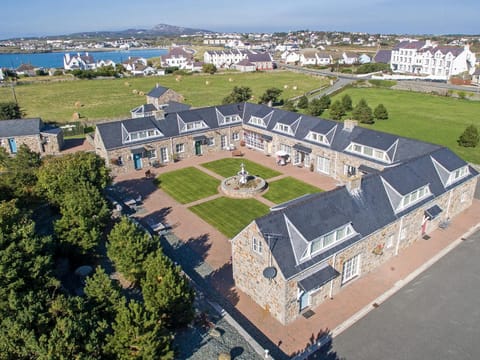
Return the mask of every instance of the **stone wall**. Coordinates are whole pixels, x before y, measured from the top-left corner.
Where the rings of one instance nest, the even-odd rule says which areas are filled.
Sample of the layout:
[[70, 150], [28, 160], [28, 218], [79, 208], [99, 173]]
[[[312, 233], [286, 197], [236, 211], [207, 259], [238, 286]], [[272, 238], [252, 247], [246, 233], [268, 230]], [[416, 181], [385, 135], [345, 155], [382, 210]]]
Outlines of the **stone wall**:
[[[26, 145], [31, 151], [36, 152], [41, 154], [43, 153], [42, 148], [41, 140], [39, 134], [35, 135], [19, 136], [11, 137], [15, 139], [17, 152], [21, 145]], [[11, 154], [9, 142], [9, 138], [3, 138], [1, 142], [3, 148], [4, 147], [8, 154]]]
[[[287, 299], [291, 300], [294, 284], [286, 282], [278, 266], [270, 255], [268, 243], [259, 232], [256, 223], [254, 221], [232, 240], [232, 253], [233, 275], [236, 287], [250, 296], [267, 313], [274, 317], [283, 324], [287, 323], [286, 314], [286, 310], [288, 306]], [[277, 270], [277, 274], [275, 278], [270, 280], [266, 279], [263, 275], [264, 268], [274, 266]], [[255, 252], [252, 247], [253, 237], [262, 242], [262, 255]], [[293, 295], [293, 302], [296, 302], [296, 297]]]
[[169, 102], [169, 101], [173, 101], [183, 103], [184, 101], [184, 97], [180, 94], [170, 89], [169, 89], [163, 94], [157, 98], [147, 96], [147, 103], [156, 105], [158, 107], [163, 104], [165, 104]]

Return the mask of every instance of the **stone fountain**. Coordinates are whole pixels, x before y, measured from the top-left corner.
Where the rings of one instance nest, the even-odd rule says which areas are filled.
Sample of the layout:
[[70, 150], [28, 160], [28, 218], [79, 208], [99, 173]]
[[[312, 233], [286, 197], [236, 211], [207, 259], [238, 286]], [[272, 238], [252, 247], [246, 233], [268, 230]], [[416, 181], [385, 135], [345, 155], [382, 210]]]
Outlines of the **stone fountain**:
[[242, 162], [239, 172], [234, 176], [224, 179], [221, 184], [221, 189], [224, 194], [231, 197], [240, 198], [246, 198], [253, 197], [259, 193], [260, 193], [266, 188], [267, 184], [265, 180], [259, 176], [251, 175], [246, 170], [244, 165]]

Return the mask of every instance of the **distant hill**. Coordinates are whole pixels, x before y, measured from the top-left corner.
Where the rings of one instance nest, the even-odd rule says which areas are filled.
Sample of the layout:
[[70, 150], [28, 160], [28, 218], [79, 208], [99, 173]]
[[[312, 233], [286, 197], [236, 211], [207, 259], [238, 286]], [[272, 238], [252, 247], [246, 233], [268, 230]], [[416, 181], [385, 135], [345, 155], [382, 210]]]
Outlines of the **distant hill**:
[[117, 31], [100, 31], [88, 32], [74, 33], [67, 36], [77, 38], [101, 38], [134, 37], [144, 37], [142, 38], [157, 36], [169, 36], [192, 35], [199, 33], [213, 33], [212, 31], [206, 30], [182, 27], [165, 24], [159, 24], [150, 29], [129, 29]]

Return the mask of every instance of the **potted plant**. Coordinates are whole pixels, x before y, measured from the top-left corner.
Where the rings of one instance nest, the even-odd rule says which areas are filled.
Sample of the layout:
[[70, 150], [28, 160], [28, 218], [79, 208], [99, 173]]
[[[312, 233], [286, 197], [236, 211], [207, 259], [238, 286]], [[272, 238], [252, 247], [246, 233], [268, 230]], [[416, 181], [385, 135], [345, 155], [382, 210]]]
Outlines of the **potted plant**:
[[376, 255], [383, 255], [384, 244], [379, 244], [377, 245], [373, 248], [372, 253]]

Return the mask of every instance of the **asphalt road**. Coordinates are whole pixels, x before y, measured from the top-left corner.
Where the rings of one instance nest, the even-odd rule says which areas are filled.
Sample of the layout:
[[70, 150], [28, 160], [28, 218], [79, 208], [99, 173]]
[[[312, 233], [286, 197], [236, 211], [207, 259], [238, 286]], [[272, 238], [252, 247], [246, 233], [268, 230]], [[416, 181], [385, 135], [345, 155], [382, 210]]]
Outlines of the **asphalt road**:
[[333, 340], [327, 356], [318, 355], [313, 358], [326, 359], [367, 360], [386, 359], [391, 360], [422, 359], [480, 359], [480, 260], [480, 231], [470, 237], [392, 297], [350, 328]]

